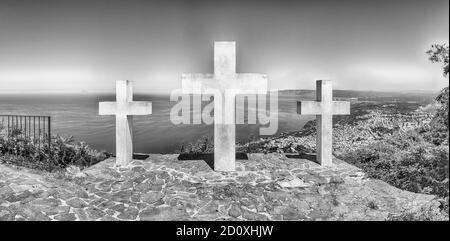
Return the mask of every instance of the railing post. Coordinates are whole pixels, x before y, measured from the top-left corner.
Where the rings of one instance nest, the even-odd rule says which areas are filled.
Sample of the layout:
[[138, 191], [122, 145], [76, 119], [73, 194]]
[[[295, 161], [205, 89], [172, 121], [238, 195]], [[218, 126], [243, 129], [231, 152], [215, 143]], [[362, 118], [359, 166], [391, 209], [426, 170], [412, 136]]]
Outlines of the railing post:
[[49, 145], [48, 143], [49, 147], [49, 154], [50, 154], [51, 138], [51, 117], [49, 116], [47, 120], [48, 120], [48, 137]]
[[26, 139], [36, 144], [40, 150], [45, 144], [47, 141], [50, 149], [52, 139], [51, 128], [51, 116], [38, 116], [16, 115], [0, 115], [0, 124], [3, 126], [6, 138], [9, 138], [16, 134], [19, 139], [21, 144], [23, 148], [24, 147]]
[[7, 116], [8, 120], [7, 132], [7, 136], [9, 139], [10, 131], [9, 132], [10, 125], [10, 116]]
[[35, 144], [36, 140], [36, 129], [35, 131], [36, 127], [36, 116], [33, 116], [33, 144]]

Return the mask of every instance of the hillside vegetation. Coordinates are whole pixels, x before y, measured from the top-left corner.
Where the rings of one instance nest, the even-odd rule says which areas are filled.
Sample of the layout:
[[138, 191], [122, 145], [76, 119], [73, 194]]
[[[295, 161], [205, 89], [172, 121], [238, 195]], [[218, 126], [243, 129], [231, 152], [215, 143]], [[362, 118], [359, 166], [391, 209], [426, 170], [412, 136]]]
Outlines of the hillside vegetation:
[[[448, 130], [445, 126], [433, 120], [435, 110], [430, 111], [430, 107], [417, 109], [409, 112], [404, 103], [378, 104], [366, 102], [352, 104], [352, 115], [347, 117], [339, 117], [334, 119], [333, 140], [333, 152], [335, 156], [362, 169], [371, 177], [385, 181], [392, 185], [405, 190], [420, 193], [433, 194], [443, 198], [443, 208], [448, 214], [449, 178], [449, 155]], [[305, 154], [314, 155], [316, 146], [315, 139], [316, 134], [315, 121], [311, 121], [305, 125], [301, 131], [283, 134], [281, 136], [257, 140], [243, 145], [238, 149], [248, 152], [272, 152]]]
[[42, 140], [33, 140], [23, 136], [20, 129], [13, 129], [9, 135], [0, 123], [0, 163], [7, 163], [41, 170], [52, 171], [60, 170], [72, 165], [82, 168], [92, 165], [108, 158], [111, 154], [104, 152], [98, 151], [90, 147], [84, 142], [76, 142], [73, 137], [65, 138], [58, 135], [52, 136], [50, 144]]

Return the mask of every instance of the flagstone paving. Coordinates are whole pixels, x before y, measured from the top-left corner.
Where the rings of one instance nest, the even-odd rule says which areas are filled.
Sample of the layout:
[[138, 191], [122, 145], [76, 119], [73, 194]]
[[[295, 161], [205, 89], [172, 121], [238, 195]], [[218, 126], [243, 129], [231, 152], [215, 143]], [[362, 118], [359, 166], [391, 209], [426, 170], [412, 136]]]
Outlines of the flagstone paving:
[[390, 215], [395, 215], [405, 211], [418, 209], [431, 205], [439, 205], [434, 196], [413, 193], [397, 189], [381, 181], [367, 178], [361, 170], [340, 160], [334, 160], [335, 166], [323, 167], [313, 162], [303, 159], [289, 158], [281, 154], [249, 154], [248, 160], [240, 160], [236, 162], [238, 172], [214, 172], [204, 160], [177, 160], [178, 155], [152, 155], [145, 161], [134, 160], [128, 168], [114, 168], [115, 159], [108, 159], [76, 174], [58, 173], [51, 174], [0, 164], [0, 220], [384, 220]]

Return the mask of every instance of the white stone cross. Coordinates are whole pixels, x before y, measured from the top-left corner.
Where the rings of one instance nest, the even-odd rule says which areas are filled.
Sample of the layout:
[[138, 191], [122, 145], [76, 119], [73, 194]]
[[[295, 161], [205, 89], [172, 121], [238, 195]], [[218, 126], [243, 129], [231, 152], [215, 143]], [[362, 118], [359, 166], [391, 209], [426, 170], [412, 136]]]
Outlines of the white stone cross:
[[316, 138], [316, 145], [317, 161], [323, 166], [327, 166], [332, 165], [332, 119], [333, 115], [350, 115], [350, 102], [340, 101], [333, 101], [332, 90], [332, 82], [328, 80], [318, 80], [316, 83], [316, 97], [317, 101], [299, 101], [297, 104], [297, 113], [303, 115], [316, 115], [316, 127], [317, 131]]
[[152, 114], [152, 102], [138, 101], [133, 101], [133, 97], [132, 82], [128, 80], [120, 80], [116, 82], [116, 102], [99, 102], [99, 115], [116, 115], [116, 165], [121, 166], [127, 165], [133, 158], [133, 128], [132, 115], [147, 115]]
[[214, 95], [214, 170], [219, 171], [235, 171], [235, 98], [237, 94], [267, 94], [267, 79], [266, 75], [260, 74], [236, 74], [236, 46], [235, 42], [214, 42], [214, 74], [182, 74], [182, 88], [184, 93], [195, 94], [210, 94]]

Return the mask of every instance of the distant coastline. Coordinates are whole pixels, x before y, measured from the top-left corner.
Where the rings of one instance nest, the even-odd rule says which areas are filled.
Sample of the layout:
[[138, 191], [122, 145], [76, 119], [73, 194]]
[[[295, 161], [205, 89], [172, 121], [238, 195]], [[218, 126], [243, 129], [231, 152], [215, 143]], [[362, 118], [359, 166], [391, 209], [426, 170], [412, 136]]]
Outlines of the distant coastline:
[[[107, 116], [98, 116], [98, 101], [115, 101], [115, 94], [104, 93], [100, 94], [92, 93], [74, 93], [67, 94], [0, 94], [0, 112], [4, 114], [35, 114], [52, 116], [52, 126], [54, 132], [67, 136], [74, 135], [76, 139], [85, 141], [94, 148], [114, 153], [114, 118]], [[213, 136], [213, 126], [203, 125], [173, 125], [169, 120], [170, 108], [176, 103], [170, 101], [168, 95], [161, 94], [157, 95], [149, 94], [135, 94], [134, 100], [154, 101], [154, 110], [152, 115], [135, 117], [135, 151], [142, 153], [173, 153], [179, 150], [180, 146], [195, 142], [203, 136]], [[277, 134], [300, 131], [304, 124], [314, 117], [308, 116], [299, 116], [296, 112], [296, 101], [304, 99], [310, 100], [315, 99], [315, 90], [279, 90], [279, 129]], [[425, 106], [433, 101], [436, 95], [430, 92], [420, 93], [373, 92], [361, 91], [335, 90], [334, 94], [335, 98], [357, 98], [358, 102], [365, 101], [373, 101], [381, 103], [399, 102], [400, 103], [415, 102], [419, 105]], [[246, 143], [252, 140], [267, 137], [258, 135], [258, 125], [237, 125], [237, 143]]]

